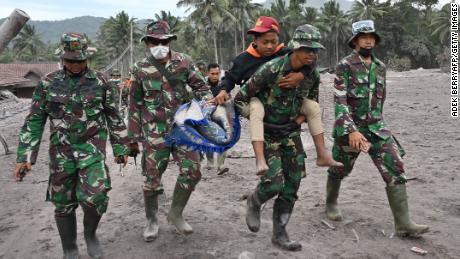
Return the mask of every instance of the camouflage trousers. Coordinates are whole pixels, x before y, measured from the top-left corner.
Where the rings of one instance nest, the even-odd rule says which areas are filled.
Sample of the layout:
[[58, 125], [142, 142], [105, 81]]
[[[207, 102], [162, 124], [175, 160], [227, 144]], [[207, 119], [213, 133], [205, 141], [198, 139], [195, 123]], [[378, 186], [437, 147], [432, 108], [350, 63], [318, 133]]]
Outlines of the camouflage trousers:
[[166, 145], [163, 137], [158, 137], [150, 143], [147, 141], [143, 141], [142, 162], [142, 171], [145, 178], [146, 176], [143, 187], [144, 193], [154, 193], [158, 194], [163, 193], [164, 189], [161, 180], [162, 176], [168, 165], [171, 153], [174, 160], [179, 166], [179, 174], [177, 178], [177, 183], [183, 188], [192, 191], [201, 178], [200, 165], [200, 153], [184, 146], [178, 146], [170, 147]]
[[[401, 156], [404, 154], [404, 150], [397, 143], [393, 136], [387, 139], [383, 139], [371, 132], [366, 128], [359, 128], [359, 130], [371, 144], [370, 149], [368, 153], [376, 166], [386, 184], [391, 185], [398, 183], [406, 183], [406, 177]], [[335, 139], [332, 153], [335, 160], [343, 163], [345, 167], [329, 168], [328, 172], [331, 177], [338, 179], [342, 179], [350, 174], [353, 168], [354, 164], [360, 153], [358, 150], [356, 150], [349, 146], [348, 135], [336, 138]]]
[[55, 206], [55, 216], [64, 216], [73, 212], [80, 204], [85, 212], [90, 210], [94, 213], [101, 215], [106, 211], [109, 199], [107, 194], [111, 187], [111, 182], [107, 166], [105, 165], [104, 161], [97, 161], [83, 168], [78, 168], [76, 160], [64, 159], [66, 160], [52, 158], [50, 164], [50, 172], [49, 183], [47, 193], [47, 201], [51, 201]]
[[302, 178], [306, 177], [305, 166], [305, 160], [306, 156], [301, 141], [300, 135], [293, 137], [288, 137], [278, 140], [272, 140], [266, 136], [264, 143], [265, 149], [265, 155], [269, 168], [269, 169], [260, 179], [260, 181], [257, 187], [258, 197], [262, 203], [263, 203], [278, 195], [278, 198], [282, 199], [293, 205], [297, 199], [297, 192]]

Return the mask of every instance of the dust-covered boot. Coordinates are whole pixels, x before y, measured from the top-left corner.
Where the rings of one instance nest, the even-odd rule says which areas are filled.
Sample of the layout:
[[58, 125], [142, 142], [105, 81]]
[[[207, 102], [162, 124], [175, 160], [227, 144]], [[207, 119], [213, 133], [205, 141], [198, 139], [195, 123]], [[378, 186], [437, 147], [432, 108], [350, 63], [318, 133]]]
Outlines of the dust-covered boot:
[[191, 195], [191, 191], [187, 190], [183, 188], [177, 183], [176, 183], [172, 199], [171, 207], [167, 217], [168, 222], [174, 225], [179, 233], [186, 234], [193, 233], [193, 229], [184, 219], [182, 214], [185, 207]]
[[411, 236], [416, 237], [420, 235], [429, 231], [429, 227], [426, 225], [421, 225], [417, 224], [411, 220], [409, 214], [407, 197], [406, 186], [405, 184], [397, 184], [393, 186], [387, 186], [386, 190], [390, 206], [394, 217], [395, 229], [395, 233], [397, 236], [404, 237]]
[[146, 212], [147, 224], [143, 233], [143, 237], [146, 242], [150, 242], [155, 240], [158, 237], [159, 227], [157, 216], [158, 208], [158, 194], [144, 193], [145, 211]]
[[63, 251], [63, 259], [74, 259], [79, 258], [78, 247], [76, 242], [77, 236], [77, 225], [75, 211], [70, 214], [65, 216], [55, 216], [55, 219], [62, 245]]
[[333, 178], [330, 176], [328, 176], [326, 188], [326, 195], [327, 193], [326, 202], [326, 215], [329, 220], [338, 221], [342, 221], [343, 218], [340, 210], [337, 205], [337, 199], [338, 199], [341, 182], [341, 179], [337, 179]]
[[289, 239], [288, 232], [287, 234], [286, 227], [290, 218], [294, 204], [292, 204], [279, 198], [278, 197], [275, 201], [273, 209], [273, 230], [272, 243], [276, 246], [284, 250], [291, 251], [298, 251], [302, 249], [302, 247], [300, 243]]
[[99, 241], [96, 235], [96, 231], [99, 223], [102, 216], [96, 212], [91, 210], [84, 210], [84, 217], [83, 221], [84, 227], [84, 237], [86, 242], [88, 255], [92, 258], [102, 258], [103, 254], [101, 246]]
[[261, 205], [262, 205], [258, 197], [257, 190], [247, 197], [247, 206], [246, 219], [246, 223], [250, 231], [254, 232], [258, 232], [260, 228], [260, 215]]

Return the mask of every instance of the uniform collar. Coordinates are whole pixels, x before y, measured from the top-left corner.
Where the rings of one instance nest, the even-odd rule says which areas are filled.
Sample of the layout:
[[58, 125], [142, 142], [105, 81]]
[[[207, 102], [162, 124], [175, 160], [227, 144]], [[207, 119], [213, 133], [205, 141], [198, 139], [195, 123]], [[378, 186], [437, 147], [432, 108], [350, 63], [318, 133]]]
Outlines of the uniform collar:
[[[247, 54], [248, 53], [252, 56], [256, 58], [260, 58], [262, 57], [253, 46], [252, 42], [246, 50]], [[284, 46], [283, 42], [276, 47], [274, 54], [273, 52], [273, 56], [274, 55], [280, 51]]]
[[[351, 60], [350, 60], [352, 64], [359, 64], [364, 63], [363, 59], [362, 58], [356, 50], [353, 50], [351, 54]], [[383, 63], [377, 58], [373, 55], [372, 54], [371, 60], [372, 58], [372, 62], [373, 62], [378, 66], [383, 66]]]

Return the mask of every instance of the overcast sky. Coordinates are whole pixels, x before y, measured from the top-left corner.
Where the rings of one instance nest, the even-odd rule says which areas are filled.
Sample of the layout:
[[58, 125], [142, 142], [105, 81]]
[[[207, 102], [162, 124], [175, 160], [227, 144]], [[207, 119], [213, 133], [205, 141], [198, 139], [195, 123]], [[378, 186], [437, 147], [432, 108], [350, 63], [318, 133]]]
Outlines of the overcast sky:
[[[57, 0], [0, 0], [0, 18], [9, 16], [14, 9], [18, 8], [23, 10], [30, 16], [32, 20], [59, 20], [81, 16], [88, 15], [107, 18], [116, 14], [122, 10], [126, 11], [129, 15], [140, 19], [151, 18], [162, 10], [169, 11], [174, 15], [179, 16], [186, 16], [186, 8], [176, 8], [177, 0], [91, 0], [93, 1], [85, 0], [61, 1]], [[449, 0], [439, 0], [443, 4], [450, 2]], [[253, 2], [264, 2], [264, 0], [253, 0]], [[71, 5], [73, 3], [76, 5]]]

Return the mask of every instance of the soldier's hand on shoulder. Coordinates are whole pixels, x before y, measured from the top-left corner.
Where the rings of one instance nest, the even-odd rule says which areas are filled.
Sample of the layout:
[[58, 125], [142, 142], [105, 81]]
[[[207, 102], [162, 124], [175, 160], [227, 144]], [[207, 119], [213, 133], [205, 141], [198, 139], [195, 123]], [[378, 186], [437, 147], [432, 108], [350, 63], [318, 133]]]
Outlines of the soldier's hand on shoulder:
[[32, 167], [32, 164], [30, 163], [25, 162], [21, 163], [17, 163], [15, 167], [13, 175], [14, 175], [16, 181], [22, 181], [28, 171], [30, 171]]

